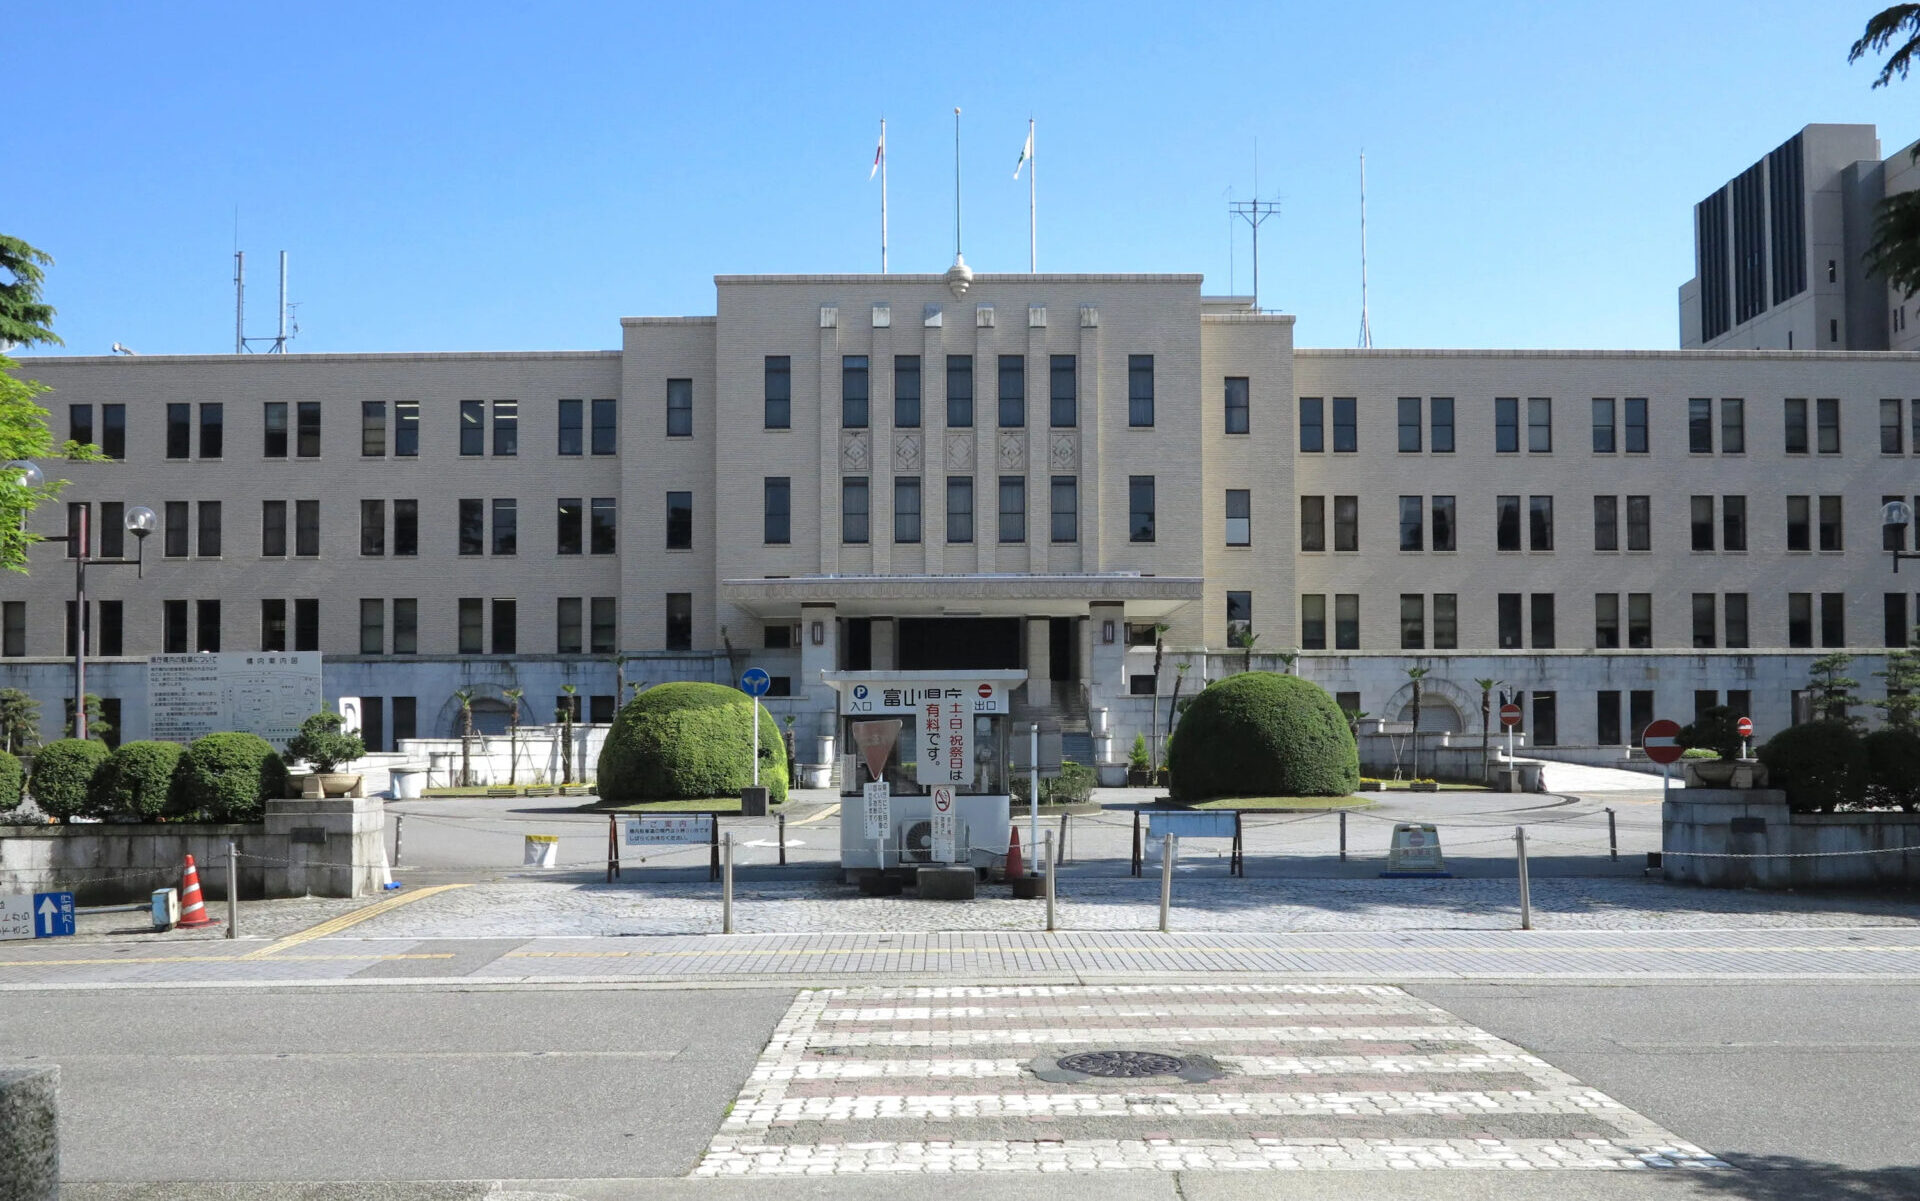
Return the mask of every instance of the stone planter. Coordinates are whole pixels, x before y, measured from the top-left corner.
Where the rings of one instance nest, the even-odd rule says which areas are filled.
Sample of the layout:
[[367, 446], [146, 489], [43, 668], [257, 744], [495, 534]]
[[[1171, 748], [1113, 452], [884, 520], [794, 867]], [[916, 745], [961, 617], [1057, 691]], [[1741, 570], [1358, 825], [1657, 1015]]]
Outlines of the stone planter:
[[1437, 793], [1439, 789], [1437, 782], [1429, 781], [1411, 781], [1408, 786], [1408, 790], [1414, 792], [1428, 792]]
[[1683, 782], [1689, 788], [1742, 789], [1766, 788], [1768, 781], [1766, 766], [1755, 760], [1722, 760], [1683, 760]]
[[1127, 774], [1127, 787], [1150, 787], [1152, 782], [1152, 773], [1147, 768], [1129, 767]]
[[311, 773], [299, 778], [300, 796], [304, 799], [360, 797], [361, 793], [362, 776], [358, 774], [330, 772], [326, 773]]

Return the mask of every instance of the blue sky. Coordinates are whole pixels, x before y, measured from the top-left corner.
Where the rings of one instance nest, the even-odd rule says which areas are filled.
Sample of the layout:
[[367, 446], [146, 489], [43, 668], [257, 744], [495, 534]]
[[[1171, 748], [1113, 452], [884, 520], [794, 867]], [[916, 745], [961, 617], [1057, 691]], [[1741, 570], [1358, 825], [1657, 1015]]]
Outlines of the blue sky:
[[1381, 347], [1673, 347], [1676, 287], [1691, 273], [1690, 205], [1809, 121], [1879, 123], [1886, 154], [1919, 135], [1920, 79], [1870, 92], [1871, 69], [1844, 56], [1876, 3], [1516, 3], [961, 5], [93, 4], [69, 0], [9, 18], [10, 174], [0, 225], [57, 257], [47, 285], [69, 353], [230, 351], [235, 208], [249, 268], [249, 333], [271, 332], [277, 251], [289, 250], [303, 352], [614, 347], [621, 315], [713, 312], [713, 274], [877, 271], [878, 183], [866, 180], [881, 114], [890, 121], [892, 269], [939, 272], [952, 260], [952, 107], [965, 109], [966, 258], [981, 272], [1026, 269], [1026, 185], [1010, 178], [1030, 113], [1039, 123], [1040, 263], [1044, 271], [1204, 271], [1209, 292], [1248, 291], [1251, 261], [1244, 228], [1230, 241], [1227, 201], [1252, 197], [1257, 139], [1261, 194], [1284, 207], [1262, 232], [1262, 302], [1298, 315], [1301, 346], [1352, 346], [1359, 325], [1357, 154], [1368, 153], [1372, 326]]

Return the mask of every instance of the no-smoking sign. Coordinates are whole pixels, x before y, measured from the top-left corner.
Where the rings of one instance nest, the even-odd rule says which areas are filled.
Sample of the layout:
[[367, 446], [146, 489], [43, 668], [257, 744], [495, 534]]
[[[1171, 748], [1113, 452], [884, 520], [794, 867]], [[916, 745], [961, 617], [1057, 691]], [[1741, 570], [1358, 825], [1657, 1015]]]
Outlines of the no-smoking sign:
[[932, 789], [933, 804], [936, 812], [943, 813], [947, 812], [952, 808], [954, 792], [952, 788], [943, 786]]

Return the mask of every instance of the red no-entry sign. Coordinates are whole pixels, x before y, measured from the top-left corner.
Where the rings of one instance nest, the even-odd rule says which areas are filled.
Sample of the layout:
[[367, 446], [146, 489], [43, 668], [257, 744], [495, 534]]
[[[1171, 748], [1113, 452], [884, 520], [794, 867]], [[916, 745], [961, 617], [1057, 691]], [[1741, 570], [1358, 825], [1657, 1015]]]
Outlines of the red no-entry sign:
[[1750, 718], [1742, 716], [1738, 721], [1736, 725], [1737, 732], [1741, 738], [1745, 739], [1750, 738], [1753, 732], [1753, 724]]
[[1680, 726], [1672, 720], [1660, 719], [1648, 724], [1643, 733], [1643, 746], [1649, 759], [1664, 766], [1680, 760], [1684, 749], [1679, 742]]
[[1522, 719], [1522, 710], [1518, 704], [1508, 703], [1501, 706], [1499, 713], [1502, 727], [1512, 728], [1518, 726]]

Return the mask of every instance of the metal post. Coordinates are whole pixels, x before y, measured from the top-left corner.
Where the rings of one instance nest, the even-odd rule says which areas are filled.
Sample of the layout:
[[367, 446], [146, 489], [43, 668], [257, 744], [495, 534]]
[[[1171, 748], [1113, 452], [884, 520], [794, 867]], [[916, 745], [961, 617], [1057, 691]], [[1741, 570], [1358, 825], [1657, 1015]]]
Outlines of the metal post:
[[1063, 812], [1060, 816], [1059, 845], [1059, 862], [1065, 862], [1069, 860], [1067, 849], [1067, 838], [1069, 826], [1069, 814]]
[[225, 938], [232, 939], [237, 937], [238, 902], [238, 860], [237, 845], [230, 840], [228, 852], [227, 895], [228, 920]]
[[1043, 860], [1047, 866], [1047, 872], [1045, 880], [1046, 930], [1051, 933], [1056, 930], [1055, 911], [1056, 887], [1054, 870], [1057, 864], [1054, 832], [1050, 830], [1045, 833], [1044, 853]]
[[395, 813], [395, 827], [394, 850], [392, 866], [398, 869], [401, 865], [404, 814]]
[[723, 933], [729, 934], [733, 933], [733, 884], [734, 852], [733, 833], [729, 830], [724, 839], [722, 852], [723, 884]]
[[1175, 836], [1169, 833], [1163, 836], [1163, 859], [1160, 897], [1159, 930], [1163, 933], [1170, 933], [1170, 913], [1174, 859], [1176, 843]]
[[75, 642], [74, 659], [75, 683], [73, 728], [75, 739], [86, 740], [89, 736], [85, 699], [86, 694], [85, 661], [89, 631], [85, 578], [90, 546], [90, 502], [76, 510], [78, 543], [68, 546], [75, 556], [76, 581], [75, 586]]
[[710, 882], [720, 879], [721, 873], [721, 856], [719, 832], [719, 818], [717, 813], [711, 815], [710, 836]]
[[783, 866], [787, 864], [787, 855], [785, 843], [786, 815], [783, 811], [777, 815], [778, 863]]
[[1347, 861], [1347, 822], [1348, 814], [1343, 810], [1338, 813], [1339, 825], [1339, 858], [1341, 862]]
[[1517, 826], [1515, 835], [1517, 868], [1520, 904], [1520, 929], [1525, 930], [1532, 930], [1530, 898], [1530, 888], [1525, 831], [1523, 826]]
[[1139, 809], [1135, 809], [1133, 813], [1133, 822], [1130, 867], [1130, 875], [1138, 877], [1142, 872], [1142, 839]]
[[1618, 862], [1618, 849], [1616, 815], [1615, 810], [1611, 807], [1606, 807], [1609, 830], [1610, 860]]
[[610, 814], [609, 818], [606, 873], [606, 882], [610, 884], [617, 876], [618, 868], [617, 818]]
[[1039, 727], [1037, 721], [1030, 725], [1030, 820], [1029, 847], [1036, 847], [1039, 843], [1038, 815], [1040, 791]]
[[759, 746], [758, 725], [759, 701], [750, 695], [748, 699], [751, 708], [750, 719], [752, 730], [752, 783], [755, 788], [759, 787], [759, 769], [758, 756]]

